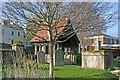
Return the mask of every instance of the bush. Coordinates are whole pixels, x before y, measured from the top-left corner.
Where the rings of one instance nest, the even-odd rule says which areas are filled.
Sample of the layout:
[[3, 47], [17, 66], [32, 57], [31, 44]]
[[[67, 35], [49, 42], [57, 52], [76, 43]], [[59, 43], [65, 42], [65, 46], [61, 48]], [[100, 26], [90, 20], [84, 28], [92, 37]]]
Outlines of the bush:
[[118, 57], [116, 56], [120, 56], [120, 50], [113, 50], [112, 53], [113, 51], [113, 55], [114, 59]]
[[16, 40], [15, 39], [14, 44], [21, 45], [22, 45], [22, 41], [20, 40]]
[[113, 66], [118, 67], [120, 67], [120, 60], [114, 60], [113, 62]]

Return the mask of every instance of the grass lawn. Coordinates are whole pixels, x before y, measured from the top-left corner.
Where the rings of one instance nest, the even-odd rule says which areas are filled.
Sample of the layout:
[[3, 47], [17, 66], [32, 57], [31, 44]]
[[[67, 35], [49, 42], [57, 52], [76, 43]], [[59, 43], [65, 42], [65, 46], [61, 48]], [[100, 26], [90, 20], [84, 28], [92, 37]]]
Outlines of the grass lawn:
[[63, 67], [55, 67], [54, 71], [55, 79], [56, 80], [118, 80], [118, 77], [114, 75], [113, 76], [109, 70], [103, 70], [89, 69], [83, 69], [79, 66], [65, 66]]

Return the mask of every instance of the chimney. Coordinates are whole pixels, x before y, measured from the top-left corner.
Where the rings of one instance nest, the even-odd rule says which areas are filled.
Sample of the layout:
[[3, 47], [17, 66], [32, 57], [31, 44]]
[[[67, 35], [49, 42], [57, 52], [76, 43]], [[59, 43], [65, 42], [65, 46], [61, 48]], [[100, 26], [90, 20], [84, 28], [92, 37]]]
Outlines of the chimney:
[[10, 26], [10, 20], [4, 20], [4, 25], [9, 26]]

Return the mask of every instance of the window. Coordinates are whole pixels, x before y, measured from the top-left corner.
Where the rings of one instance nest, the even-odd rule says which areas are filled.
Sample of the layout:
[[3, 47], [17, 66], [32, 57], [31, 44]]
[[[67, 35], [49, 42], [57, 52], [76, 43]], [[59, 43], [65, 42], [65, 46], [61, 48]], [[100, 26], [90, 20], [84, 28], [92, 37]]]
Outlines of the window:
[[2, 30], [2, 35], [4, 35], [4, 30]]
[[11, 44], [15, 43], [14, 42], [13, 38], [11, 41]]
[[114, 39], [112, 39], [112, 44], [114, 44]]
[[119, 44], [119, 40], [116, 40], [116, 44]]
[[67, 51], [67, 48], [65, 46], [64, 50], [66, 54]]
[[18, 32], [18, 36], [20, 36], [20, 32]]
[[25, 39], [25, 34], [24, 37]]
[[107, 38], [104, 38], [104, 44], [110, 44], [111, 43], [111, 39]]
[[91, 43], [94, 43], [94, 41], [95, 40], [91, 39]]
[[64, 50], [65, 53], [71, 53], [72, 51], [73, 50], [69, 47], [65, 47]]
[[12, 35], [14, 35], [14, 31], [12, 31]]

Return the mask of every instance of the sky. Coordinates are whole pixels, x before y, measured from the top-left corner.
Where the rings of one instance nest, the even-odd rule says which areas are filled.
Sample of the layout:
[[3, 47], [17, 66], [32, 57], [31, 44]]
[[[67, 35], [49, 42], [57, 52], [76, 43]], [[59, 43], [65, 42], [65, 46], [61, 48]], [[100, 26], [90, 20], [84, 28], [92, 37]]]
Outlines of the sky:
[[118, 24], [116, 24], [116, 25], [108, 29], [107, 28], [106, 34], [110, 35], [114, 37], [118, 37]]
[[[118, 27], [118, 23], [120, 22], [116, 23], [117, 24], [113, 26], [108, 29], [107, 28], [106, 34], [116, 37], [118, 37], [118, 30], [119, 32]], [[109, 0], [113, 2], [116, 1], [118, 0], [116, 0]], [[0, 2], [4, 2], [3, 1], [3, 0], [0, 0]], [[1, 14], [1, 9], [0, 11], [0, 16]], [[102, 1], [106, 1], [108, 0], [104, 0]], [[0, 7], [1, 7], [1, 3], [0, 3]], [[11, 1], [13, 0], [9, 0]], [[77, 0], [79, 1], [81, 0]], [[7, 0], [5, 0], [5, 1], [6, 1]], [[66, 0], [66, 1], [67, 1], [68, 0]]]
[[[118, 29], [119, 25], [119, 23], [118, 21], [115, 25], [107, 29], [106, 34], [110, 35], [114, 37], [118, 37], [118, 35], [119, 29], [118, 31], [119, 27]], [[119, 5], [120, 7], [120, 4], [117, 3], [116, 5], [118, 5], [113, 8], [115, 11], [115, 8], [118, 12], [119, 14], [120, 11], [118, 7]], [[119, 16], [119, 15], [120, 14], [116, 15]]]

